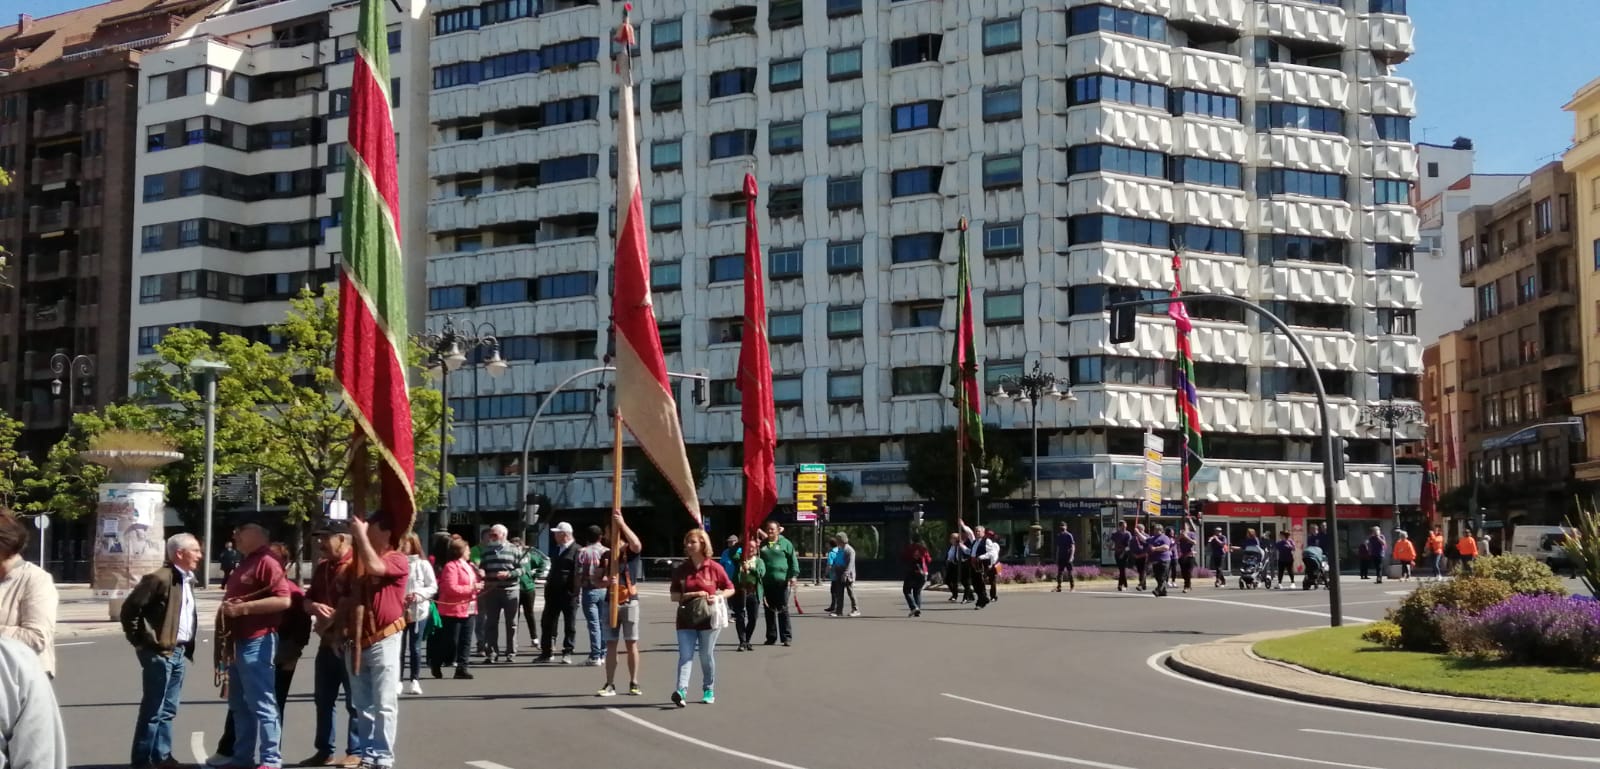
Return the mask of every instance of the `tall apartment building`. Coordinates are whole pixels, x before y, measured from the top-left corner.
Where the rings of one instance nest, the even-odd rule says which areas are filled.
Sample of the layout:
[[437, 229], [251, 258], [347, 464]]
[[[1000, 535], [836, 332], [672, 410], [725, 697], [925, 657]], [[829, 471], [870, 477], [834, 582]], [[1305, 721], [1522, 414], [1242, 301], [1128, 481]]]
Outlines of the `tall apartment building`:
[[[358, 6], [353, 0], [284, 0], [224, 4], [182, 35], [147, 56], [138, 88], [139, 103], [135, 171], [138, 180], [133, 238], [132, 320], [122, 342], [136, 368], [170, 328], [190, 327], [239, 334], [274, 345], [270, 328], [284, 319], [289, 300], [308, 285], [318, 290], [331, 279], [340, 247], [339, 216]], [[427, 32], [423, 0], [410, 0], [405, 15], [389, 7], [390, 72], [403, 189], [418, 189], [426, 185]], [[421, 303], [422, 257], [427, 247], [421, 195], [403, 196], [402, 246], [417, 256], [413, 306]]]
[[1430, 344], [1471, 321], [1472, 291], [1460, 284], [1459, 214], [1470, 207], [1493, 204], [1516, 190], [1527, 178], [1521, 174], [1492, 174], [1474, 173], [1475, 151], [1471, 140], [1461, 136], [1449, 146], [1418, 143], [1419, 180], [1416, 190], [1416, 206], [1420, 221], [1420, 239], [1417, 249], [1417, 271], [1422, 287], [1422, 302], [1418, 312], [1417, 333], [1422, 342]]
[[1491, 206], [1477, 206], [1460, 214], [1462, 260], [1461, 284], [1474, 289], [1476, 319], [1464, 331], [1477, 348], [1477, 374], [1465, 384], [1478, 404], [1476, 419], [1467, 425], [1464, 444], [1470, 471], [1486, 489], [1480, 500], [1490, 520], [1544, 524], [1560, 522], [1570, 502], [1575, 450], [1571, 431], [1563, 427], [1526, 428], [1572, 415], [1572, 398], [1581, 392], [1579, 313], [1576, 290], [1578, 265], [1573, 244], [1573, 181], [1557, 161], [1532, 172], [1522, 189]]
[[[700, 6], [654, 2], [637, 6], [640, 140], [657, 312], [671, 370], [710, 373], [709, 406], [697, 409], [682, 390], [687, 440], [709, 452], [702, 498], [714, 511], [739, 504], [740, 422], [734, 379], [742, 308], [742, 175], [753, 167], [759, 182], [784, 501], [795, 463], [823, 461], [854, 490], [833, 503], [834, 519], [901, 537], [919, 502], [932, 520], [946, 519], [950, 500], [919, 500], [904, 482], [905, 437], [954, 425], [947, 381], [958, 218], [969, 217], [984, 389], [1036, 365], [1072, 381], [1077, 400], [1040, 406], [1040, 494], [1045, 512], [1098, 542], [1100, 517], [1131, 511], [1143, 485], [1143, 431], [1176, 428], [1169, 367], [1175, 348], [1171, 323], [1158, 310], [1141, 318], [1135, 345], [1111, 347], [1105, 306], [1113, 291], [1168, 292], [1173, 242], [1187, 250], [1186, 288], [1250, 298], [1274, 308], [1305, 340], [1329, 390], [1334, 432], [1352, 439], [1353, 470], [1341, 493], [1353, 526], [1388, 514], [1390, 478], [1378, 434], [1361, 426], [1361, 403], [1417, 398], [1422, 351], [1413, 326], [1421, 295], [1414, 270], [1416, 149], [1409, 140], [1414, 88], [1391, 69], [1412, 51], [1412, 24], [1399, 0], [1344, 2], [1185, 0], [1155, 4], [953, 4], [878, 0], [724, 0]], [[539, 399], [604, 353], [613, 233], [614, 75], [606, 60], [616, 3], [502, 0], [437, 7], [433, 41], [430, 314], [492, 325], [513, 365], [510, 377], [479, 379], [457, 406], [457, 509], [516, 507], [517, 456]], [[1197, 374], [1209, 462], [1193, 489], [1213, 513], [1259, 529], [1298, 526], [1322, 494], [1312, 381], [1282, 336], [1223, 303], [1195, 302]], [[535, 488], [566, 509], [609, 505], [608, 436], [592, 378], [553, 401], [533, 433]], [[1018, 548], [1031, 517], [1026, 499], [992, 500], [982, 515]], [[1028, 406], [985, 403], [990, 441], [1027, 439]], [[1420, 473], [1402, 466], [1401, 501], [1415, 502]], [[886, 557], [889, 549], [873, 544], [863, 559]]]
[[131, 232], [135, 206], [131, 200], [137, 81], [144, 52], [186, 26], [209, 2], [185, 1], [118, 0], [39, 19], [20, 13], [17, 24], [0, 28], [0, 165], [13, 175], [10, 187], [0, 187], [0, 246], [9, 252], [9, 265], [0, 284], [0, 408], [24, 423], [20, 449], [40, 455], [66, 431], [70, 407], [87, 410], [124, 394], [129, 362], [126, 349]]
[[1574, 227], [1578, 264], [1576, 289], [1579, 308], [1579, 333], [1582, 357], [1582, 393], [1572, 399], [1573, 413], [1584, 418], [1587, 438], [1585, 456], [1577, 458], [1574, 474], [1578, 481], [1591, 484], [1600, 480], [1600, 77], [1579, 89], [1564, 109], [1573, 114], [1575, 128], [1573, 144], [1563, 156], [1563, 168], [1572, 175], [1575, 196]]

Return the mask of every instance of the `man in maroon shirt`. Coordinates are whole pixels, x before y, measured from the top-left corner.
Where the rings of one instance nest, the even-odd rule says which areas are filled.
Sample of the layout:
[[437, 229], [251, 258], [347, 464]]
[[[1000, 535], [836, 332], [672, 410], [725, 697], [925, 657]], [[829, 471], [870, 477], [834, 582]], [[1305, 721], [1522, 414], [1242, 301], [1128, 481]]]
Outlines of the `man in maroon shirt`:
[[233, 540], [244, 559], [228, 578], [220, 612], [226, 643], [218, 643], [218, 653], [228, 670], [229, 709], [235, 724], [236, 739], [232, 755], [235, 765], [279, 769], [282, 765], [280, 750], [280, 725], [275, 689], [276, 630], [283, 612], [290, 607], [291, 590], [280, 563], [270, 554], [270, 534], [257, 524], [246, 524], [235, 529]]
[[371, 513], [365, 521], [353, 517], [349, 525], [355, 561], [339, 584], [341, 625], [346, 635], [345, 654], [352, 704], [357, 713], [355, 729], [363, 766], [390, 767], [395, 765], [394, 749], [397, 739], [401, 633], [405, 625], [404, 598], [409, 569], [408, 557], [396, 550], [382, 511]]
[[[314, 660], [315, 754], [301, 762], [302, 766], [356, 767], [360, 762], [358, 741], [356, 737], [356, 712], [350, 700], [349, 678], [332, 629], [332, 620], [338, 603], [337, 584], [351, 564], [353, 553], [350, 543], [349, 527], [344, 520], [327, 520], [314, 531], [320, 557], [314, 568], [305, 600], [306, 611], [312, 616], [320, 643]], [[335, 759], [336, 714], [341, 690], [345, 693], [346, 733], [345, 757]]]

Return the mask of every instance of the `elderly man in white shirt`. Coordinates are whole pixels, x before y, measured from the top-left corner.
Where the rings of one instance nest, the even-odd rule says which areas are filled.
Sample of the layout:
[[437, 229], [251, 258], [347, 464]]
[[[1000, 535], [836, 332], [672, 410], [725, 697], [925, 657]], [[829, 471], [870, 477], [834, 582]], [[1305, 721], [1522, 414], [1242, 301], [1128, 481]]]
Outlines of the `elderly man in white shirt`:
[[168, 539], [166, 547], [168, 565], [142, 578], [122, 607], [120, 618], [125, 636], [134, 647], [141, 666], [143, 691], [132, 744], [130, 765], [135, 769], [177, 765], [172, 753], [173, 727], [188, 662], [192, 662], [198, 625], [196, 604], [193, 590], [194, 570], [202, 560], [202, 548], [193, 535], [179, 534]]

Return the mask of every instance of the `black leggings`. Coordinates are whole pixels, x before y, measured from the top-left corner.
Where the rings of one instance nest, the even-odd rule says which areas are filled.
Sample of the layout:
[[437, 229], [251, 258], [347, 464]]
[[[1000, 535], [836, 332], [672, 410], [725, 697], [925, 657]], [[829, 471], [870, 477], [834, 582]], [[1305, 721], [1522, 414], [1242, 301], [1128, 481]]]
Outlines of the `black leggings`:
[[1191, 556], [1184, 556], [1179, 558], [1179, 567], [1185, 591], [1192, 588], [1192, 579], [1196, 563], [1195, 557]]
[[1279, 559], [1277, 562], [1276, 577], [1276, 581], [1282, 582], [1286, 574], [1292, 582], [1294, 575], [1294, 562], [1292, 558], [1289, 559]]

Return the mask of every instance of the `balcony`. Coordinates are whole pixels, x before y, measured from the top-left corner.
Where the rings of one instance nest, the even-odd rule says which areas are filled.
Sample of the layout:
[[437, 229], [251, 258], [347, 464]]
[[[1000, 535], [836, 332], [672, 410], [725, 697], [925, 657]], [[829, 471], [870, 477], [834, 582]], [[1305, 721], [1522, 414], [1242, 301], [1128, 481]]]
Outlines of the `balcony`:
[[1346, 26], [1346, 14], [1343, 9], [1335, 6], [1289, 2], [1255, 2], [1253, 34], [1292, 40], [1308, 41], [1328, 45], [1343, 45]]
[[32, 331], [43, 331], [64, 328], [70, 324], [72, 314], [73, 304], [63, 299], [51, 304], [39, 304], [29, 303], [25, 305], [24, 319], [26, 329]]
[[1367, 98], [1363, 100], [1368, 107], [1368, 111], [1379, 114], [1415, 116], [1417, 112], [1415, 87], [1409, 79], [1397, 77], [1380, 77], [1363, 80], [1362, 87], [1368, 91]]
[[1415, 50], [1415, 28], [1410, 16], [1391, 14], [1374, 14], [1367, 18], [1362, 26], [1365, 38], [1364, 43], [1373, 51], [1374, 55], [1384, 59], [1386, 63], [1393, 65], [1405, 61]]
[[1242, 31], [1247, 21], [1247, 0], [1174, 0], [1169, 16], [1172, 21], [1190, 22]]
[[1246, 69], [1241, 58], [1233, 55], [1189, 48], [1178, 48], [1173, 51], [1174, 87], [1238, 95], [1243, 93]]
[[[1264, 68], [1257, 67], [1256, 91], [1255, 98], [1261, 101], [1281, 101], [1341, 109], [1347, 109], [1350, 89], [1350, 79], [1341, 71], [1303, 65], [1274, 62]], [[1414, 111], [1414, 90], [1411, 103]]]
[[29, 282], [33, 282], [57, 279], [67, 275], [70, 267], [75, 261], [75, 256], [72, 251], [63, 250], [55, 252], [44, 252], [28, 255], [24, 258], [25, 270], [25, 279]]
[[63, 202], [53, 207], [32, 206], [29, 210], [29, 223], [28, 232], [33, 233], [50, 232], [64, 230], [72, 227], [75, 221], [76, 205], [71, 202]]
[[77, 154], [73, 153], [68, 153], [58, 158], [49, 160], [34, 157], [30, 167], [30, 183], [36, 185], [46, 185], [62, 183], [74, 180], [78, 175], [80, 166]]
[[33, 135], [35, 139], [44, 139], [74, 133], [79, 130], [80, 116], [77, 104], [68, 104], [61, 108], [54, 110], [37, 109], [33, 113]]

